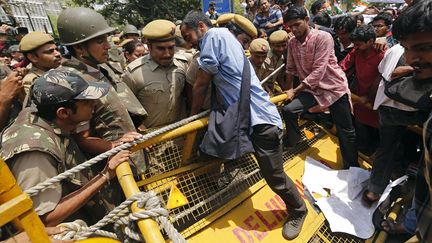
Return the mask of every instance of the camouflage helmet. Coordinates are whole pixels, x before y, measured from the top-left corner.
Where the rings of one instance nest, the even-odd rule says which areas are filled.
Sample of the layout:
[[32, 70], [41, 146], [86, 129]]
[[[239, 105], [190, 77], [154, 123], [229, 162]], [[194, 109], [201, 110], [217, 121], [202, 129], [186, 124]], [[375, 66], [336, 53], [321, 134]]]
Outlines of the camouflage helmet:
[[133, 25], [127, 24], [129, 25], [126, 25], [123, 31], [123, 35], [130, 34], [137, 34], [139, 35], [138, 29]]
[[114, 31], [115, 29], [109, 26], [107, 22], [102, 15], [91, 9], [80, 7], [75, 8], [67, 8], [61, 12], [58, 18], [58, 30], [60, 37], [61, 44], [67, 46], [79, 44], [94, 38]]

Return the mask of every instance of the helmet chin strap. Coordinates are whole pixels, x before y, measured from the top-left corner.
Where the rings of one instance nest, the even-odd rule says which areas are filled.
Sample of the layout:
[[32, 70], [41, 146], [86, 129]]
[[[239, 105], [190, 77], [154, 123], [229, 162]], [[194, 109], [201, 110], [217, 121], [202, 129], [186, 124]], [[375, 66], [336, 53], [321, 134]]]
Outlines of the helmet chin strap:
[[100, 64], [98, 60], [97, 62], [97, 60], [90, 52], [87, 46], [85, 46], [85, 49], [87, 53], [87, 55], [82, 55], [81, 57], [86, 60], [89, 61], [89, 62], [97, 65]]

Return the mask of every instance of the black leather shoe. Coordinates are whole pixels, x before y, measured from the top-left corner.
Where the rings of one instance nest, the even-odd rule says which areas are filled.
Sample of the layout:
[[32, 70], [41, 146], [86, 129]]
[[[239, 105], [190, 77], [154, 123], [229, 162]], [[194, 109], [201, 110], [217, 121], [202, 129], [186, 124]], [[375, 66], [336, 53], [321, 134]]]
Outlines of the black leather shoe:
[[304, 212], [294, 212], [289, 214], [287, 219], [283, 226], [282, 230], [282, 234], [284, 238], [288, 240], [292, 240], [296, 238], [300, 233], [308, 211], [307, 210]]

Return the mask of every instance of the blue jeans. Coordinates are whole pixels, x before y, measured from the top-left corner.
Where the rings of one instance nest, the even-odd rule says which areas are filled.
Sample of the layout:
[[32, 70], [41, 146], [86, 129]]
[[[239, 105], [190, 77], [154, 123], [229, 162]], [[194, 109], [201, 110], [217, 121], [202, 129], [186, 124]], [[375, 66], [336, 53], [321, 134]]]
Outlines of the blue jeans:
[[408, 233], [412, 234], [416, 234], [415, 233], [417, 226], [417, 221], [416, 212], [414, 206], [412, 206], [407, 212], [405, 215], [405, 218], [403, 224], [404, 228], [406, 229]]

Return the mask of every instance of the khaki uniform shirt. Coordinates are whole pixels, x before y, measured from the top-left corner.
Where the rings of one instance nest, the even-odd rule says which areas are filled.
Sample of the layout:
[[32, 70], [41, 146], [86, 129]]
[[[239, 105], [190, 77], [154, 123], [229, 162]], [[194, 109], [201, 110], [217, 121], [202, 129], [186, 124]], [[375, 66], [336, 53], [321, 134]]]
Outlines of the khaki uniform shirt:
[[185, 114], [185, 99], [182, 95], [186, 79], [187, 59], [181, 56], [175, 55], [172, 64], [168, 67], [161, 66], [152, 59], [149, 54], [130, 63], [127, 67], [129, 81], [125, 81], [144, 107], [149, 116], [144, 121], [144, 125], [148, 128], [156, 127], [172, 123], [182, 118]]
[[31, 86], [33, 85], [34, 81], [45, 73], [46, 72], [32, 65], [31, 66], [31, 67], [28, 74], [23, 78], [23, 82], [24, 90], [27, 96], [29, 94]]
[[187, 49], [180, 47], [176, 47], [175, 50], [176, 56], [182, 56], [187, 59], [188, 64], [189, 64], [197, 53], [199, 53], [199, 51], [193, 48], [191, 49]]
[[[196, 81], [197, 75], [199, 68], [198, 60], [199, 56], [199, 52], [197, 52], [193, 57], [188, 66], [188, 68], [186, 74], [186, 82], [193, 88], [194, 85]], [[202, 107], [203, 111], [211, 108], [211, 84], [212, 86], [211, 82], [206, 93], [206, 96]]]
[[[286, 65], [286, 60], [284, 56], [279, 57], [275, 55], [274, 55], [272, 51], [270, 51], [266, 60], [265, 63], [271, 74], [271, 72], [272, 72], [282, 65]], [[286, 76], [284, 67], [276, 74], [275, 74], [271, 80], [267, 82], [268, 87], [271, 89], [272, 94], [277, 94], [282, 92], [282, 90], [279, 85], [277, 81], [284, 81]]]
[[140, 126], [147, 115], [146, 111], [142, 105], [128, 86], [125, 81], [129, 77], [124, 75], [123, 70], [119, 70], [107, 63], [108, 64], [99, 64], [100, 70], [112, 85], [116, 91], [119, 97], [127, 109], [134, 123], [135, 127]]
[[[251, 62], [252, 65], [259, 80], [261, 81], [267, 77], [272, 71], [270, 71], [269, 66], [264, 63], [260, 66], [256, 66]], [[268, 62], [270, 61], [265, 60]]]
[[[52, 165], [57, 163], [57, 161], [47, 153], [35, 151], [19, 154], [11, 159], [12, 163], [14, 164], [11, 170], [22, 190], [24, 191], [48, 179], [58, 175], [57, 168]], [[38, 194], [32, 197], [33, 207], [38, 215], [43, 215], [54, 210], [61, 199], [62, 195], [62, 185], [58, 183], [53, 186]]]

